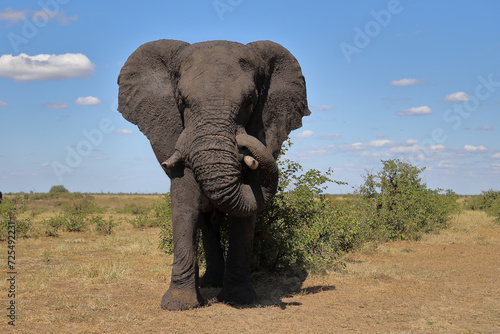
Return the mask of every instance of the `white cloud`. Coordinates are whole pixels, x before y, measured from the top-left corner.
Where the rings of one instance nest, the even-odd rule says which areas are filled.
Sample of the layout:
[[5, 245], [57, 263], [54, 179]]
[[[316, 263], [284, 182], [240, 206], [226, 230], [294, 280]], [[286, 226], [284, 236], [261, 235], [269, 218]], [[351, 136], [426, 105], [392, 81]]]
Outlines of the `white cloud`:
[[7, 21], [10, 23], [17, 23], [23, 20], [28, 18], [28, 14], [33, 14], [29, 16], [33, 22], [39, 25], [52, 20], [56, 20], [60, 23], [65, 25], [69, 23], [69, 21], [73, 21], [78, 19], [78, 16], [76, 15], [68, 17], [63, 10], [59, 11], [51, 11], [46, 8], [39, 10], [35, 10], [35, 11], [27, 9], [21, 10], [15, 10], [11, 8], [7, 8], [2, 12], [0, 12], [0, 21], [3, 20]]
[[494, 130], [494, 128], [488, 125], [483, 125], [485, 126], [478, 127], [477, 130], [482, 130], [487, 131]]
[[333, 134], [329, 134], [325, 135], [319, 137], [319, 139], [336, 139], [341, 138], [341, 135], [337, 133]]
[[27, 14], [29, 11], [29, 9], [21, 10], [15, 10], [11, 8], [7, 8], [2, 12], [0, 12], [0, 21], [4, 20], [9, 22], [10, 23], [16, 23], [26, 18]]
[[41, 164], [41, 166], [46, 167], [50, 165], [48, 162], [45, 162]]
[[[301, 159], [305, 158], [304, 157], [308, 158], [320, 156], [324, 156], [329, 154], [335, 150], [335, 145], [328, 145], [326, 146], [312, 146], [310, 150], [307, 151], [302, 151], [300, 155]], [[305, 156], [303, 153], [305, 152]]]
[[125, 134], [123, 135], [133, 134], [133, 131], [128, 129], [118, 129], [113, 132], [116, 134]]
[[310, 137], [314, 135], [314, 132], [310, 130], [306, 130], [300, 133], [295, 135], [294, 137], [300, 139], [302, 139]]
[[349, 151], [352, 150], [360, 150], [364, 149], [365, 145], [364, 144], [360, 142], [358, 142], [348, 145], [344, 145], [340, 146], [341, 149]]
[[394, 147], [390, 149], [390, 152], [395, 153], [415, 153], [423, 150], [422, 149], [419, 145], [413, 145], [411, 146], [400, 146]]
[[6, 77], [18, 82], [22, 82], [42, 80], [59, 80], [77, 77], [82, 78], [87, 77], [94, 73], [95, 66], [84, 54], [73, 54], [69, 53], [60, 55], [55, 55], [41, 54], [33, 56], [29, 56], [26, 54], [22, 53], [19, 56], [5, 55], [0, 56], [0, 77]]
[[411, 86], [424, 83], [424, 81], [420, 79], [408, 78], [403, 78], [405, 79], [395, 80], [391, 81], [390, 85], [393, 86], [399, 87], [404, 86]]
[[398, 110], [397, 115], [402, 116], [419, 116], [432, 114], [434, 112], [427, 106], [421, 106], [419, 107], [415, 107], [404, 110], [399, 111]]
[[443, 100], [449, 102], [465, 102], [469, 101], [469, 97], [467, 93], [463, 92], [455, 92], [457, 93], [453, 93], [446, 96]]
[[325, 111], [334, 110], [335, 108], [334, 106], [330, 105], [322, 105], [318, 106], [314, 106], [310, 109], [320, 111]]
[[316, 150], [312, 150], [308, 151], [308, 154], [314, 156], [321, 156], [325, 155], [329, 153], [329, 151], [325, 149], [320, 149]]
[[491, 157], [494, 159], [500, 159], [500, 153], [496, 153]]
[[0, 101], [0, 107], [5, 107], [9, 106], [9, 104], [1, 100]]
[[443, 145], [434, 145], [426, 147], [422, 147], [418, 144], [414, 144], [410, 146], [399, 146], [391, 148], [390, 151], [392, 153], [401, 154], [405, 154], [421, 152], [440, 152], [445, 150], [447, 148]]
[[418, 140], [412, 139], [408, 139], [406, 142], [406, 144], [412, 145], [413, 144], [417, 144], [418, 142]]
[[56, 102], [54, 103], [45, 103], [43, 106], [47, 108], [56, 109], [65, 109], [69, 107], [67, 103], [63, 102]]
[[99, 99], [95, 97], [91, 96], [86, 96], [88, 97], [80, 97], [75, 100], [75, 104], [80, 105], [97, 105], [102, 103], [103, 102]]
[[485, 146], [479, 145], [480, 146], [465, 145], [464, 148], [466, 151], [473, 152], [478, 152], [485, 151], [487, 150]]
[[386, 139], [381, 139], [379, 140], [373, 140], [368, 143], [368, 146], [379, 147], [381, 147], [391, 145], [394, 143], [390, 140]]
[[34, 22], [46, 22], [54, 19], [58, 21], [60, 23], [64, 25], [65, 25], [69, 24], [69, 21], [73, 21], [78, 19], [78, 15], [75, 15], [71, 17], [66, 16], [64, 10], [58, 11], [51, 11], [45, 8], [42, 9], [37, 11], [33, 11], [33, 15], [32, 18]]
[[431, 145], [433, 146], [429, 146], [428, 149], [430, 149], [432, 151], [443, 151], [447, 148], [443, 145]]
[[363, 157], [372, 157], [377, 158], [390, 157], [390, 154], [387, 152], [365, 152], [367, 151], [361, 153], [362, 158]]
[[437, 167], [444, 168], [457, 168], [457, 165], [446, 161], [440, 161], [437, 166]]

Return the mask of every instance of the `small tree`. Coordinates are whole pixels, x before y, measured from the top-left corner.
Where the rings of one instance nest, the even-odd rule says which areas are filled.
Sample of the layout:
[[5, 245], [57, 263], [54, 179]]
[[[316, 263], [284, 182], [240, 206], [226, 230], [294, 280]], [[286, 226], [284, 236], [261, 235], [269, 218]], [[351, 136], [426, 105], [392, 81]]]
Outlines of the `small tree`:
[[65, 195], [71, 193], [62, 185], [53, 185], [49, 191], [49, 195], [52, 196], [56, 197], [61, 195]]
[[419, 175], [426, 169], [416, 167], [406, 162], [396, 160], [382, 160], [383, 169], [374, 174], [369, 172], [364, 176], [365, 182], [360, 188], [360, 194], [365, 197], [365, 201], [359, 202], [366, 207], [362, 211], [365, 219], [370, 227], [371, 238], [384, 239], [419, 239], [422, 233], [445, 226], [450, 213], [457, 209], [456, 196], [451, 190], [441, 195], [442, 190], [429, 190]]

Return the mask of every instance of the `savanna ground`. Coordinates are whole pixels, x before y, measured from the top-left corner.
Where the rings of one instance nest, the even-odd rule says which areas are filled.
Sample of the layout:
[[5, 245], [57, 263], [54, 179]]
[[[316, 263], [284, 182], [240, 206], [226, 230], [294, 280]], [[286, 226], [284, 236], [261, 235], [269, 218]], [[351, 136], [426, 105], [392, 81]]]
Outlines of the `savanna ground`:
[[[209, 301], [206, 307], [186, 311], [170, 312], [159, 309], [161, 297], [168, 287], [173, 258], [158, 249], [159, 227], [135, 229], [127, 221], [128, 215], [113, 210], [130, 203], [149, 204], [160, 196], [124, 196], [98, 195], [98, 201], [116, 221], [124, 220], [108, 235], [98, 235], [90, 230], [82, 232], [61, 232], [58, 237], [39, 237], [16, 240], [16, 332], [25, 333], [298, 333], [432, 333], [436, 332], [459, 333], [500, 333], [500, 225], [481, 211], [463, 211], [452, 219], [448, 228], [432, 234], [426, 234], [418, 241], [401, 241], [366, 245], [344, 256], [345, 267], [321, 276], [310, 276], [302, 283], [297, 278], [277, 277], [257, 277], [255, 287], [261, 303], [250, 307], [234, 307], [214, 301], [218, 289], [203, 289], [202, 293]], [[7, 244], [4, 240], [0, 245], [4, 250], [0, 252], [2, 291], [0, 301], [3, 314], [0, 323], [0, 333], [13, 332], [14, 328], [7, 324]], [[30, 204], [29, 210], [40, 210], [33, 220], [34, 224], [54, 214], [51, 201], [39, 201]]]

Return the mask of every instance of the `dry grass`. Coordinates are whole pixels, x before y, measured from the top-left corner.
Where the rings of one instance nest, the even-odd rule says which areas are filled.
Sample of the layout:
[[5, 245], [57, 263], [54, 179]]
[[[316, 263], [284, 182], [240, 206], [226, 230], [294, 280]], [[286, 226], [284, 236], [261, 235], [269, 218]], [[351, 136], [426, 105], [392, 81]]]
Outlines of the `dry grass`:
[[[450, 228], [438, 234], [428, 235], [418, 242], [397, 242], [365, 247], [345, 257], [347, 269], [324, 276], [309, 277], [303, 284], [297, 279], [260, 279], [255, 286], [262, 305], [247, 307], [233, 307], [215, 302], [216, 289], [205, 289], [202, 293], [210, 299], [208, 307], [179, 312], [162, 311], [159, 306], [161, 297], [168, 287], [172, 257], [157, 251], [159, 229], [134, 230], [128, 223], [122, 223], [111, 236], [98, 236], [91, 232], [75, 233], [63, 233], [57, 238], [34, 238], [18, 240], [17, 251], [18, 276], [17, 281], [17, 331], [23, 333], [139, 333], [343, 333], [436, 332], [461, 333], [500, 332], [500, 226], [494, 224], [492, 219], [482, 213], [466, 211], [454, 219]], [[0, 323], [0, 333], [8, 332], [10, 328], [5, 318]], [[0, 305], [3, 309], [7, 302], [6, 292], [0, 295]], [[6, 251], [0, 251], [0, 261], [6, 264]], [[101, 206], [118, 207], [109, 195], [109, 203]], [[3, 269], [0, 278], [5, 283], [6, 275]], [[1, 242], [0, 247], [7, 248], [6, 244]]]

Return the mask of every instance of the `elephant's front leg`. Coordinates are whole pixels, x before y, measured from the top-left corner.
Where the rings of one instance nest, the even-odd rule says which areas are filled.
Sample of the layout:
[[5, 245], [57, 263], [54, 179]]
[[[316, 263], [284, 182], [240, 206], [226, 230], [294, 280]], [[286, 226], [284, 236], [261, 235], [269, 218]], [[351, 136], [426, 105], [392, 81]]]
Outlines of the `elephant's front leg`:
[[229, 222], [229, 247], [227, 255], [223, 286], [222, 290], [218, 296], [218, 300], [232, 304], [251, 304], [257, 302], [257, 296], [252, 286], [251, 269], [251, 256], [254, 232], [256, 221], [256, 215], [244, 218], [230, 217]]
[[197, 256], [198, 234], [198, 225], [201, 219], [201, 193], [192, 173], [189, 169], [185, 169], [183, 177], [175, 177], [171, 179], [171, 206], [173, 230], [174, 258], [170, 286], [168, 290], [164, 295], [160, 306], [164, 309], [175, 310], [187, 309], [199, 306], [204, 303], [198, 288], [198, 265]]

